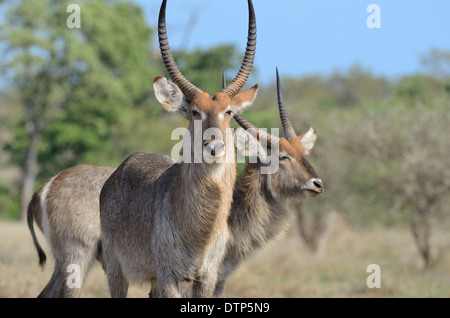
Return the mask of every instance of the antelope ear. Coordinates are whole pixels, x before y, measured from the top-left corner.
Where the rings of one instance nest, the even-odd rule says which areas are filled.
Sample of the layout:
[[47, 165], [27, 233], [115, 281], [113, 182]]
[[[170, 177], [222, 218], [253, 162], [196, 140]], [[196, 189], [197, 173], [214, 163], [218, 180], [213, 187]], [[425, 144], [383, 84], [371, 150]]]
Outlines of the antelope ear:
[[254, 101], [256, 98], [258, 92], [259, 86], [257, 83], [256, 85], [255, 85], [249, 89], [241, 92], [234, 96], [232, 100], [231, 101], [231, 105], [234, 113], [238, 113], [239, 114], [243, 112], [247, 107], [251, 106]]
[[166, 111], [171, 112], [177, 112], [181, 113], [185, 118], [187, 115], [189, 104], [187, 100], [185, 99], [183, 94], [176, 84], [167, 80], [167, 79], [162, 76], [156, 76], [153, 81], [153, 87], [155, 94], [156, 98], [160, 104]]
[[239, 127], [234, 129], [234, 138], [236, 147], [239, 152], [243, 155], [249, 157], [258, 157], [264, 163], [267, 159], [267, 153], [265, 149], [261, 145], [259, 141], [251, 134], [242, 128]]
[[300, 140], [305, 150], [305, 155], [309, 155], [315, 143], [317, 133], [315, 128], [313, 127], [311, 127], [307, 132], [299, 137]]

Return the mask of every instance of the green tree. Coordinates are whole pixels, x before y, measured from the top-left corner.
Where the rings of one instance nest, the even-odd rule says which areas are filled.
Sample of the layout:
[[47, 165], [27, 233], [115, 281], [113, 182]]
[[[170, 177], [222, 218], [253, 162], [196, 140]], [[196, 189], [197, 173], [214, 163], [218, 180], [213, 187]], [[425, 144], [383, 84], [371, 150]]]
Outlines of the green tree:
[[448, 80], [450, 76], [450, 51], [446, 51], [434, 48], [426, 54], [422, 56], [420, 60], [422, 65], [425, 67], [435, 76], [442, 79], [446, 78]]
[[[366, 223], [371, 220], [387, 224], [399, 223], [408, 224], [419, 253], [426, 267], [431, 266], [435, 260], [431, 246], [432, 224], [444, 220], [448, 206], [448, 193], [450, 189], [450, 163], [448, 159], [450, 146], [450, 116], [448, 110], [450, 106], [450, 98], [444, 91], [438, 94], [434, 91], [424, 92], [418, 97], [403, 95], [382, 103], [378, 103], [354, 113], [344, 129], [336, 137], [336, 146], [347, 153], [346, 164], [352, 169], [340, 179], [339, 186], [348, 217], [354, 220], [359, 219]], [[405, 83], [401, 80], [398, 85], [402, 87]], [[333, 154], [338, 152], [334, 149]]]
[[1, 39], [5, 44], [2, 63], [2, 69], [13, 87], [19, 92], [23, 106], [23, 123], [16, 128], [13, 141], [9, 147], [14, 159], [23, 166], [23, 177], [21, 199], [21, 215], [24, 219], [28, 202], [34, 189], [35, 180], [38, 175], [46, 178], [62, 169], [80, 162], [111, 163], [118, 157], [112, 140], [114, 128], [121, 124], [121, 117], [135, 106], [147, 104], [151, 91], [151, 80], [155, 73], [155, 66], [151, 61], [149, 51], [153, 32], [146, 24], [140, 8], [126, 1], [118, 0], [105, 1], [97, 0], [77, 2], [81, 10], [81, 28], [69, 28], [65, 22], [71, 13], [66, 11], [71, 1], [49, 0], [24, 0], [20, 1], [6, 1], [1, 7], [6, 12], [4, 21], [1, 25]]

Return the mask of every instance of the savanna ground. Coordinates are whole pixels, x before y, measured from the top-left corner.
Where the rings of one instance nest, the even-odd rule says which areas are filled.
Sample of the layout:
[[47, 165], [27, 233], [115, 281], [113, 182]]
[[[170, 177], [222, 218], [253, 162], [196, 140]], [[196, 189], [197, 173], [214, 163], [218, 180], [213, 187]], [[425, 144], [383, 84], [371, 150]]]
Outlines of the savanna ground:
[[[442, 226], [435, 225], [433, 229], [432, 243], [435, 262], [430, 269], [424, 270], [408, 228], [397, 227], [393, 228], [377, 227], [361, 230], [350, 229], [340, 217], [336, 222], [324, 256], [313, 256], [305, 247], [293, 226], [285, 237], [265, 248], [239, 267], [229, 280], [225, 289], [224, 297], [300, 297], [450, 297], [450, 233]], [[37, 255], [29, 232], [25, 223], [1, 221], [0, 226], [0, 297], [36, 297], [52, 275], [53, 261], [44, 239], [38, 229], [38, 237], [48, 256], [47, 263], [43, 271], [39, 268]], [[89, 275], [81, 297], [109, 297], [105, 276], [100, 265], [96, 263]], [[381, 268], [381, 289], [369, 289], [365, 283], [369, 275], [366, 271], [368, 264], [378, 264]], [[132, 286], [129, 291], [129, 297], [146, 297], [150, 286]]]

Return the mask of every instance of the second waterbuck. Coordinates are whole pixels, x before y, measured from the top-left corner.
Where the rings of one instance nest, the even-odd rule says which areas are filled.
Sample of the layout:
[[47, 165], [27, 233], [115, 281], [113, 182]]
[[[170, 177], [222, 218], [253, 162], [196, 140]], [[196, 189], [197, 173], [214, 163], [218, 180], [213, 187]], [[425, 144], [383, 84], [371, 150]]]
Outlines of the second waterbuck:
[[[229, 238], [224, 259], [220, 266], [218, 282], [214, 295], [218, 297], [222, 294], [226, 280], [238, 265], [261, 248], [285, 232], [289, 226], [291, 217], [289, 211], [287, 201], [293, 197], [316, 196], [324, 191], [324, 183], [318, 176], [315, 170], [306, 158], [312, 150], [316, 139], [316, 128], [311, 128], [305, 133], [298, 137], [290, 122], [282, 96], [279, 76], [277, 70], [277, 89], [279, 112], [284, 132], [286, 138], [278, 138], [259, 129], [237, 113], [234, 117], [241, 127], [236, 130], [235, 136], [237, 149], [247, 156], [257, 158], [256, 162], [250, 161], [246, 166], [244, 173], [237, 181], [234, 191], [233, 202], [228, 221]], [[277, 172], [267, 174], [262, 173], [262, 168], [268, 165], [267, 156], [273, 160], [275, 155], [279, 164]], [[266, 145], [266, 147], [261, 146], [261, 140]]]
[[[167, 39], [165, 18], [166, 0], [164, 0], [160, 10], [158, 28], [160, 49], [167, 70], [173, 83], [160, 76], [155, 77], [153, 82], [156, 98], [164, 109], [170, 112], [178, 112], [190, 121], [188, 132], [183, 141], [183, 158], [177, 162], [165, 155], [138, 153], [132, 155], [125, 160], [105, 183], [100, 195], [100, 213], [103, 251], [109, 288], [112, 297], [126, 297], [129, 283], [150, 282], [157, 287], [162, 297], [180, 297], [179, 284], [183, 282], [193, 282], [193, 297], [212, 297], [217, 278], [218, 267], [223, 257], [228, 236], [226, 229], [236, 175], [234, 142], [225, 138], [233, 115], [252, 103], [257, 93], [258, 85], [239, 93], [249, 76], [253, 63], [256, 44], [256, 22], [252, 1], [248, 0], [249, 16], [248, 40], [243, 62], [237, 75], [230, 84], [212, 97], [195, 86], [182, 75], [173, 58]], [[200, 150], [196, 142], [199, 132], [201, 137]]]

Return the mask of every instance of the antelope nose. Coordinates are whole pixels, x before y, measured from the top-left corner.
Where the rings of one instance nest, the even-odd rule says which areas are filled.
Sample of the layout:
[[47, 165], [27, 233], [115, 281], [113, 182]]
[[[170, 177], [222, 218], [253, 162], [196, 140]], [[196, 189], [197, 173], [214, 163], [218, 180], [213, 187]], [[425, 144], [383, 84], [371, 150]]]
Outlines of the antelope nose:
[[211, 152], [211, 153], [214, 157], [216, 154], [221, 154], [224, 150], [224, 143], [222, 142], [217, 142], [214, 146], [214, 147]]
[[211, 154], [211, 156], [215, 156], [218, 155], [223, 154], [224, 148], [224, 143], [220, 141], [205, 141], [204, 144], [205, 150]]
[[322, 193], [324, 190], [324, 185], [322, 180], [318, 178], [310, 178], [306, 183], [302, 188], [302, 189], [307, 191], [309, 194], [314, 196], [315, 195]]
[[321, 179], [314, 179], [313, 182], [312, 182], [315, 187], [319, 190], [323, 191], [324, 187], [323, 182]]

